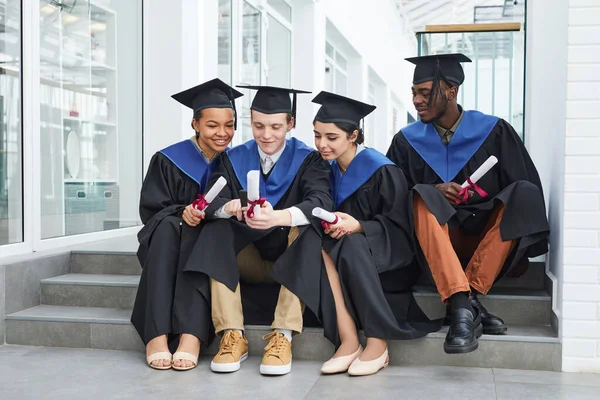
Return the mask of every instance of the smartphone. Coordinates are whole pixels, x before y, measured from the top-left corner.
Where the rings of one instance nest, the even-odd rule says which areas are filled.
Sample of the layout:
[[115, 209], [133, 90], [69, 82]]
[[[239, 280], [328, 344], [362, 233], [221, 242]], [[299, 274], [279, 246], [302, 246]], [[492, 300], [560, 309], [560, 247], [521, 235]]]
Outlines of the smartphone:
[[242, 207], [246, 207], [248, 204], [247, 190], [240, 190], [239, 192], [239, 196], [241, 203]]

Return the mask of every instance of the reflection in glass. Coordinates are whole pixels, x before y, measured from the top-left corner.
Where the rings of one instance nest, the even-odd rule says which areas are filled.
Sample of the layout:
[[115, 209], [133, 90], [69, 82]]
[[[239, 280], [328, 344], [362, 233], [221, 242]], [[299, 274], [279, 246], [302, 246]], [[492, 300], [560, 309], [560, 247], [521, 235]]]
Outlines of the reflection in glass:
[[22, 242], [23, 238], [22, 141], [21, 100], [21, 0], [5, 0], [0, 2], [0, 245]]
[[232, 65], [231, 65], [232, 43], [231, 45], [232, 29], [231, 6], [231, 0], [219, 0], [218, 31], [218, 77], [226, 83], [231, 84]]
[[[261, 15], [259, 11], [246, 2], [244, 2], [243, 15], [243, 31], [242, 46], [241, 83], [251, 85], [261, 85]], [[244, 142], [252, 138], [250, 122], [250, 107], [255, 91], [243, 90], [241, 119], [241, 133], [242, 141]]]
[[132, 31], [131, 26], [141, 27], [141, 1], [103, 1], [49, 2], [40, 0], [40, 72], [41, 208], [41, 239], [121, 228], [139, 224], [137, 206], [142, 173], [141, 146], [141, 32]]
[[268, 20], [267, 43], [267, 63], [268, 67], [267, 78], [267, 84], [272, 86], [289, 87], [291, 84], [291, 32], [275, 19], [267, 16]]

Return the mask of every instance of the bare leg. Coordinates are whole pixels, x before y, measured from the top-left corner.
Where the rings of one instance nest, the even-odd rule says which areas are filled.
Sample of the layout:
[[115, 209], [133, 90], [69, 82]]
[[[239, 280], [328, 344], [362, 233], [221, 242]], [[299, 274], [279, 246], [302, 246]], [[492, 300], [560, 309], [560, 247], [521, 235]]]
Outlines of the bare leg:
[[[147, 357], [155, 353], [161, 352], [165, 352], [170, 353], [167, 340], [167, 335], [162, 335], [154, 338], [147, 343], [146, 348], [146, 355]], [[171, 364], [171, 360], [163, 359], [165, 360], [156, 360], [151, 363], [154, 366], [159, 367], [163, 366], [166, 367]]]
[[337, 317], [337, 322], [341, 345], [334, 355], [334, 358], [343, 356], [350, 355], [356, 352], [360, 344], [358, 339], [358, 335], [356, 325], [353, 319], [346, 308], [342, 290], [338, 273], [331, 257], [324, 251], [322, 251], [324, 261], [329, 282], [333, 293]]

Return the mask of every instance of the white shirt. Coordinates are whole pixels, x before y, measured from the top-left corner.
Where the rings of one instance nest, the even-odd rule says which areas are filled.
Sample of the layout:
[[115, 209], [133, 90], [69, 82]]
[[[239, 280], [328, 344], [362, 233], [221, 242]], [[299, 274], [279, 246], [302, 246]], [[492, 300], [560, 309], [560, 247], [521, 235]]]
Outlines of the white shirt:
[[[284, 141], [284, 145], [282, 148], [272, 155], [268, 155], [264, 152], [258, 146], [259, 157], [263, 174], [268, 174], [272, 169], [276, 163], [280, 158], [286, 147]], [[291, 207], [285, 210], [291, 214], [291, 226], [302, 226], [310, 224], [310, 222], [305, 215], [299, 208], [295, 207]], [[227, 219], [233, 217], [225, 212], [224, 206], [215, 212], [215, 216], [218, 218], [222, 218]], [[266, 166], [267, 157], [270, 157], [272, 162], [270, 166]]]

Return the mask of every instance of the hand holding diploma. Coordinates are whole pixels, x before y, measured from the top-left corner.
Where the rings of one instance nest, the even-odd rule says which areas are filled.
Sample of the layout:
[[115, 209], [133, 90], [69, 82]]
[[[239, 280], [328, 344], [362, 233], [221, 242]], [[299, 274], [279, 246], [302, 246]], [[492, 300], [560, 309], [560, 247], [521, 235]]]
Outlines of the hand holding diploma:
[[464, 202], [468, 199], [470, 189], [476, 191], [483, 199], [489, 195], [478, 185], [477, 186], [477, 181], [487, 173], [498, 161], [496, 157], [492, 155], [461, 185], [461, 189], [458, 194], [456, 198], [456, 204], [460, 204]]
[[206, 217], [204, 211], [222, 190], [225, 186], [227, 182], [224, 177], [220, 177], [206, 195], [198, 194], [197, 199], [191, 204], [186, 207], [183, 212], [182, 215], [183, 220], [190, 226], [195, 227]]
[[358, 233], [362, 232], [362, 227], [356, 219], [350, 215], [345, 213], [339, 212], [332, 213], [318, 207], [313, 210], [312, 214], [322, 220], [322, 226], [325, 228], [324, 233], [335, 239], [339, 239], [347, 234]]

